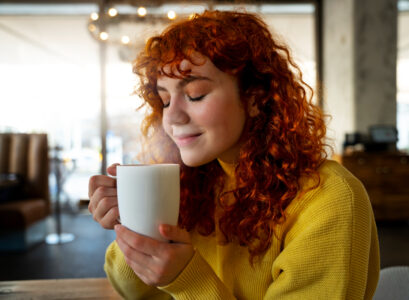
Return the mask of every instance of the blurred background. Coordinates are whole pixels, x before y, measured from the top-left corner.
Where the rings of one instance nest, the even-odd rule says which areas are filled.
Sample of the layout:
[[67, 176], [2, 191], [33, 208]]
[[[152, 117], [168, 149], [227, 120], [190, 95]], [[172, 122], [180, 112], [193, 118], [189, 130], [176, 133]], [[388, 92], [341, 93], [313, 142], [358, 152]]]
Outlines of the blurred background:
[[136, 163], [140, 136], [139, 130], [142, 114], [137, 108], [142, 102], [133, 92], [138, 80], [132, 72], [131, 63], [148, 38], [175, 20], [209, 9], [227, 10], [242, 9], [260, 14], [278, 38], [289, 45], [307, 83], [315, 90], [314, 100], [331, 117], [328, 121], [328, 136], [334, 149], [333, 157], [353, 172], [367, 187], [375, 212], [381, 242], [382, 267], [409, 264], [409, 0], [239, 1], [167, 1], [163, 0], [139, 1], [0, 1], [0, 160], [0, 280], [88, 277], [104, 277], [103, 266], [105, 248], [115, 237], [112, 231], [102, 230], [87, 212], [89, 176], [105, 172], [106, 166], [115, 163]]

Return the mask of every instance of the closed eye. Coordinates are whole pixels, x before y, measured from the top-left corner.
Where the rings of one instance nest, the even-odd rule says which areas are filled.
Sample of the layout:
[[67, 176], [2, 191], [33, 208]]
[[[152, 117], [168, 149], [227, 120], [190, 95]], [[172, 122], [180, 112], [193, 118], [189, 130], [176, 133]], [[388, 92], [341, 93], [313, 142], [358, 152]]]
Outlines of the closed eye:
[[[187, 95], [188, 100], [193, 102], [202, 100], [206, 95], [202, 95], [197, 97], [191, 97]], [[162, 102], [163, 104], [163, 108], [166, 108], [170, 106], [170, 101], [166, 101], [166, 104], [163, 100]]]
[[196, 101], [199, 101], [203, 99], [206, 95], [200, 95], [202, 96], [195, 97], [187, 96], [189, 100], [190, 101], [194, 101], [192, 102]]
[[162, 102], [163, 106], [163, 108], [165, 108], [169, 106], [170, 104], [170, 97], [168, 92], [163, 91], [159, 91], [158, 96], [159, 94], [160, 101]]

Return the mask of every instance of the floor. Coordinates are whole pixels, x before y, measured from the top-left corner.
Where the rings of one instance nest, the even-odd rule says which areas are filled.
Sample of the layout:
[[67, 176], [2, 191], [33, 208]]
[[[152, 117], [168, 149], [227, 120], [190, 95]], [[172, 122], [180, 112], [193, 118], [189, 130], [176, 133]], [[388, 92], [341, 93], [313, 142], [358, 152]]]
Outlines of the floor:
[[[105, 230], [98, 225], [92, 218], [90, 214], [84, 212], [75, 214], [69, 213], [63, 214], [61, 222], [62, 232], [72, 233], [76, 236], [72, 242], [58, 245], [49, 245], [45, 243], [40, 244], [33, 247], [28, 251], [23, 253], [0, 253], [0, 281], [9, 280], [41, 279], [58, 278], [74, 278], [97, 277], [106, 277], [103, 268], [105, 250], [111, 241], [115, 240], [115, 233], [111, 230]], [[47, 229], [49, 233], [56, 233], [55, 219], [51, 216], [47, 221]]]
[[[105, 277], [103, 267], [105, 250], [109, 243], [116, 238], [113, 231], [102, 229], [85, 210], [75, 213], [65, 213], [62, 217], [62, 226], [63, 232], [75, 233], [75, 240], [66, 244], [55, 245], [39, 244], [28, 251], [20, 254], [0, 253], [0, 281], [11, 280], [41, 279], [54, 278], [70, 278]], [[377, 224], [379, 236], [381, 255], [381, 268], [396, 265], [409, 265], [409, 221], [402, 222], [382, 222]], [[50, 233], [55, 232], [55, 225], [54, 218], [50, 217], [47, 222], [47, 226]]]

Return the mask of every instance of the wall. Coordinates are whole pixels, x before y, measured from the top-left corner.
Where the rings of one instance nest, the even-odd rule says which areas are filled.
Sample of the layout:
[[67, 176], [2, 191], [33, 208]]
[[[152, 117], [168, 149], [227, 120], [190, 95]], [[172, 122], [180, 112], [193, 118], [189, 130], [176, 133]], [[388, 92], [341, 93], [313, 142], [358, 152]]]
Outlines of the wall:
[[367, 133], [369, 126], [379, 124], [396, 125], [396, 64], [397, 42], [397, 0], [324, 0], [324, 90], [324, 109], [333, 117], [329, 125], [329, 136], [335, 139], [335, 149], [337, 153], [341, 153], [345, 133], [358, 132]]

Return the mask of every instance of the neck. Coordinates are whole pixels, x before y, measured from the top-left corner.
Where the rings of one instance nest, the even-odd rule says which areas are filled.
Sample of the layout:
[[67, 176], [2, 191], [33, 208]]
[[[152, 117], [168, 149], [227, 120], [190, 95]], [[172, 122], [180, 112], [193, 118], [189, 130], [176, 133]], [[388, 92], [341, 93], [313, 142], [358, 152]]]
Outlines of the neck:
[[229, 179], [234, 178], [235, 174], [235, 169], [237, 165], [236, 163], [232, 163], [223, 161], [220, 159], [218, 159], [218, 162], [219, 164], [222, 168], [224, 172]]

